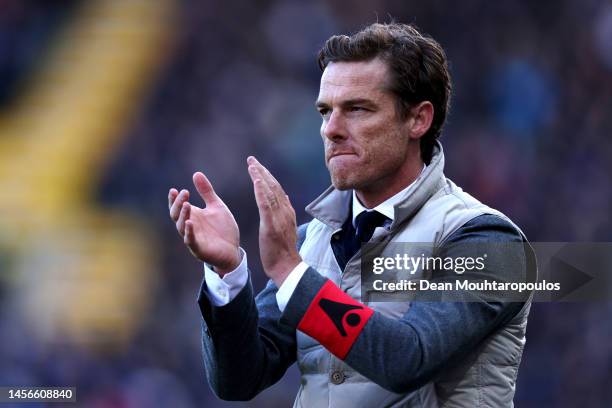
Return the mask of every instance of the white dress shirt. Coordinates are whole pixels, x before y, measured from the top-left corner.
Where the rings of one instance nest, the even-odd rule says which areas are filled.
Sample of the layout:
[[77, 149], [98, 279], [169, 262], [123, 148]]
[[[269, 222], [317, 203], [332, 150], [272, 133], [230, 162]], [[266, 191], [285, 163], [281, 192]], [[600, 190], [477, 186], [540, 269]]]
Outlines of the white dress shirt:
[[[222, 278], [206, 264], [204, 264], [205, 274], [205, 278], [211, 303], [216, 306], [222, 306], [226, 305], [237, 296], [240, 291], [246, 284], [248, 280], [248, 273], [246, 252], [241, 248], [242, 261], [239, 266], [233, 271], [226, 274]], [[368, 209], [364, 207], [357, 197], [353, 189], [352, 211], [353, 225], [355, 227], [355, 220], [358, 215], [364, 211], [377, 211], [384, 215], [393, 221], [395, 216], [394, 211], [394, 206], [401, 201], [403, 195], [421, 176], [426, 167], [425, 164], [418, 178], [412, 183], [404, 189], [394, 195], [372, 209]], [[303, 260], [289, 274], [276, 293], [276, 299], [280, 312], [284, 311], [285, 307], [303, 275], [309, 267]]]

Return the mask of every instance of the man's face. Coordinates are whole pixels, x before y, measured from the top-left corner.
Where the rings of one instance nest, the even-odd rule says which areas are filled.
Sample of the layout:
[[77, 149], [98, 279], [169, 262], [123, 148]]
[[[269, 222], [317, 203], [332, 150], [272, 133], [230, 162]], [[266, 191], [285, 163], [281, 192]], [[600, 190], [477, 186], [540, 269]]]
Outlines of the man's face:
[[408, 135], [408, 119], [401, 119], [396, 109], [396, 98], [386, 88], [389, 74], [386, 63], [377, 58], [367, 62], [335, 62], [328, 65], [322, 75], [319, 95], [316, 105], [322, 117], [321, 134], [324, 142], [326, 163], [333, 185], [340, 190], [353, 189], [364, 192], [381, 189], [381, 184], [397, 184], [397, 178], [402, 176], [402, 170], [406, 165], [411, 141]]

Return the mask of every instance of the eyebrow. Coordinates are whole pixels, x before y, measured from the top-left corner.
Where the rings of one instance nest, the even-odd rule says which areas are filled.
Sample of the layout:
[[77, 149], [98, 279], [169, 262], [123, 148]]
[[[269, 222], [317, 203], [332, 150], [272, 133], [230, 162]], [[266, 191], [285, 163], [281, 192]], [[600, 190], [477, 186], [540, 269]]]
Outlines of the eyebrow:
[[[353, 99], [349, 99], [342, 102], [341, 105], [343, 108], [352, 106], [357, 105], [365, 105], [372, 106], [376, 104], [372, 101], [372, 100], [364, 98], [355, 98]], [[317, 108], [329, 108], [329, 105], [326, 103], [318, 100], [315, 104], [316, 109]]]

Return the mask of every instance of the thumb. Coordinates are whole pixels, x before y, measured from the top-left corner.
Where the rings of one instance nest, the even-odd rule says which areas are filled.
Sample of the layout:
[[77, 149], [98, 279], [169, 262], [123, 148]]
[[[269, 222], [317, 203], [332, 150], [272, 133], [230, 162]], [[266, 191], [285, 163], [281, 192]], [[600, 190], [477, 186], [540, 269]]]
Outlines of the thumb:
[[201, 172], [196, 172], [193, 176], [193, 182], [196, 189], [204, 201], [207, 206], [216, 202], [222, 202], [215, 192], [210, 182], [206, 176]]

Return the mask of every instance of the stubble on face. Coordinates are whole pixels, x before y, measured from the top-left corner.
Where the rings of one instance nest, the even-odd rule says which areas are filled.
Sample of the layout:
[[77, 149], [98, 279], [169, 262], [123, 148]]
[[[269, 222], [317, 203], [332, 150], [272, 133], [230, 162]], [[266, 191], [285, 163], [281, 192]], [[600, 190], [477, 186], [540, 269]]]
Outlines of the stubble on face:
[[[333, 186], [339, 190], [354, 189], [360, 191], [376, 190], [388, 177], [398, 173], [405, 160], [405, 156], [401, 154], [404, 149], [402, 145], [397, 144], [402, 142], [402, 135], [397, 129], [387, 129], [378, 133], [379, 137], [374, 137], [355, 147], [356, 158], [337, 158], [327, 161], [327, 166]], [[330, 152], [334, 147], [330, 146], [325, 149]], [[367, 132], [364, 136], [368, 136]]]
[[379, 59], [366, 62], [339, 62], [329, 64], [322, 76], [318, 104], [323, 117], [321, 132], [324, 142], [326, 163], [334, 187], [340, 190], [354, 189], [366, 193], [386, 188], [399, 182], [405, 177], [407, 159], [412, 146], [406, 130], [406, 121], [400, 118], [396, 110], [396, 98], [387, 90], [388, 70], [386, 63]]

